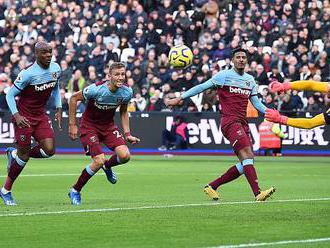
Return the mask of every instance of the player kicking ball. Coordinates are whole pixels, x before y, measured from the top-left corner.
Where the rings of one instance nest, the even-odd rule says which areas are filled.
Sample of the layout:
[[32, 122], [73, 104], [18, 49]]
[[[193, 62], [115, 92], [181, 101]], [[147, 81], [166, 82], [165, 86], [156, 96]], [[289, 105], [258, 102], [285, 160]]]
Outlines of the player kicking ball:
[[[106, 175], [108, 180], [114, 185], [117, 181], [116, 176], [111, 167], [126, 163], [130, 160], [130, 154], [125, 139], [132, 144], [138, 143], [140, 139], [130, 134], [129, 117], [127, 110], [127, 106], [131, 99], [133, 94], [132, 89], [125, 85], [126, 68], [124, 64], [120, 62], [114, 62], [109, 67], [109, 73], [106, 80], [91, 85], [87, 87], [82, 91], [74, 93], [70, 99], [69, 106], [69, 136], [74, 140], [78, 138], [78, 129], [76, 121], [76, 110], [78, 101], [87, 101], [87, 106], [85, 111], [82, 116], [80, 124], [80, 139], [87, 155], [92, 156], [92, 163], [86, 166], [77, 181], [72, 187], [69, 193], [70, 200], [72, 205], [81, 205], [81, 196], [80, 192], [89, 179], [102, 168]], [[125, 138], [120, 132], [118, 128], [114, 123], [114, 115], [118, 107], [120, 107], [120, 115], [122, 128], [124, 132]], [[107, 147], [115, 152], [108, 160], [105, 156], [101, 143], [105, 144]]]
[[[6, 96], [7, 103], [13, 116], [13, 119], [17, 149], [12, 147], [7, 148], [6, 152], [8, 159], [8, 163], [7, 167], [8, 175], [4, 184], [0, 191], [0, 196], [6, 205], [17, 205], [11, 193], [12, 187], [15, 181], [27, 163], [30, 157], [35, 158], [47, 158], [52, 156], [55, 152], [54, 132], [52, 128], [51, 122], [46, 113], [44, 108], [52, 92], [55, 99], [55, 105], [57, 110], [55, 116], [55, 120], [57, 120], [59, 129], [61, 129], [62, 109], [59, 85], [59, 79], [61, 72], [60, 66], [56, 62], [51, 62], [52, 56], [52, 48], [48, 43], [42, 42], [38, 42], [35, 46], [35, 50], [36, 62], [20, 72], [13, 85]], [[31, 136], [39, 143], [31, 148]], [[20, 97], [16, 105], [15, 97]]]
[[246, 117], [246, 112], [248, 99], [260, 113], [265, 113], [266, 107], [260, 101], [257, 96], [257, 86], [254, 78], [250, 75], [244, 72], [245, 67], [247, 63], [247, 53], [243, 48], [238, 48], [232, 52], [232, 60], [234, 68], [221, 71], [205, 82], [196, 86], [185, 92], [179, 97], [168, 100], [167, 105], [172, 106], [180, 104], [184, 99], [198, 94], [210, 88], [217, 88], [217, 93], [219, 97], [221, 110], [221, 119], [220, 124], [223, 135], [229, 140], [239, 160], [237, 164], [231, 167], [220, 177], [206, 185], [204, 191], [208, 196], [214, 200], [219, 200], [219, 195], [217, 189], [224, 184], [234, 180], [244, 174], [251, 187], [256, 201], [264, 201], [268, 198], [275, 192], [275, 188], [273, 187], [263, 191], [260, 189], [256, 171], [254, 167], [254, 156], [248, 123]]

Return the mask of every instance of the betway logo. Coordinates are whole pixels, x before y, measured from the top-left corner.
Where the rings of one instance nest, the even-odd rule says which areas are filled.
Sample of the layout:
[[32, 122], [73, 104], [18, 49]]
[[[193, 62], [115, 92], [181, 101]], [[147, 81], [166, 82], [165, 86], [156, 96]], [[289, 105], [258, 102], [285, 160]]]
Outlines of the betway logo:
[[250, 90], [243, 89], [239, 88], [233, 87], [230, 86], [229, 88], [229, 92], [232, 93], [241, 94], [249, 96], [250, 94]]
[[106, 110], [115, 109], [119, 106], [115, 105], [101, 105], [96, 102], [94, 102], [94, 104], [97, 108], [101, 110]]
[[46, 90], [50, 88], [54, 88], [56, 84], [56, 81], [48, 83], [46, 83], [40, 86], [36, 85], [35, 86], [35, 91], [42, 91]]
[[[221, 131], [221, 127], [216, 119], [205, 119], [201, 118], [198, 123], [192, 122], [188, 123], [189, 144], [193, 145], [194, 144], [199, 143], [207, 145], [210, 144], [217, 144], [215, 145], [221, 144], [230, 145], [230, 143], [224, 136]], [[257, 127], [255, 123], [249, 123], [250, 132], [254, 142], [253, 147], [254, 150], [258, 150], [260, 144], [259, 139], [259, 135]], [[173, 116], [166, 116], [166, 126], [167, 130], [170, 130], [173, 122]]]

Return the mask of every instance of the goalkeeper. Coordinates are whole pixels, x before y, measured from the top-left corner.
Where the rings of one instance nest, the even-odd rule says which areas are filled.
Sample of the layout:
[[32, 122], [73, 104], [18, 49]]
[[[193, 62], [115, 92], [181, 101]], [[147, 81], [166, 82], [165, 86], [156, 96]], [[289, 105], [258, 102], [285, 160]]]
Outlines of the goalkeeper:
[[[266, 119], [272, 122], [283, 124], [290, 126], [307, 129], [311, 129], [318, 126], [325, 125], [330, 125], [330, 108], [323, 113], [319, 114], [312, 118], [289, 118], [280, 114], [279, 111], [272, 109], [266, 109], [265, 115]], [[273, 92], [281, 92], [289, 90], [299, 90], [297, 91], [305, 90], [321, 92], [326, 93], [330, 93], [330, 82], [320, 82], [309, 80], [302, 80], [300, 81], [296, 81], [284, 83], [274, 82], [270, 84], [270, 90]]]

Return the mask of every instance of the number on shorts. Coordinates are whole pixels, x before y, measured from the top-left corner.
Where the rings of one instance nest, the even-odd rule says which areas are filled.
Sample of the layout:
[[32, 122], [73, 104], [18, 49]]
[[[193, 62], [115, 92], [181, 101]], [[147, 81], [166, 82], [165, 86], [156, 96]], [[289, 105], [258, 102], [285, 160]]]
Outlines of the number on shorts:
[[112, 132], [114, 133], [112, 134], [116, 135], [116, 138], [122, 138], [122, 137], [121, 133], [117, 130], [116, 130]]

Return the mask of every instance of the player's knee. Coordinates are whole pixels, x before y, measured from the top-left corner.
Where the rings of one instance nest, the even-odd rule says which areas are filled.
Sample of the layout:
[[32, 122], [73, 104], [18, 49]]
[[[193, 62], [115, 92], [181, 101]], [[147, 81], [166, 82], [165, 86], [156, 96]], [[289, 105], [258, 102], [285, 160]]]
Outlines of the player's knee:
[[105, 156], [97, 156], [95, 157], [94, 158], [94, 164], [98, 167], [99, 167], [103, 166], [106, 161], [106, 160]]
[[19, 147], [17, 150], [17, 156], [22, 160], [27, 162], [29, 160], [30, 156], [30, 147]]
[[127, 163], [130, 159], [130, 153], [128, 152], [123, 154], [119, 156], [118, 155], [120, 163], [122, 164]]

